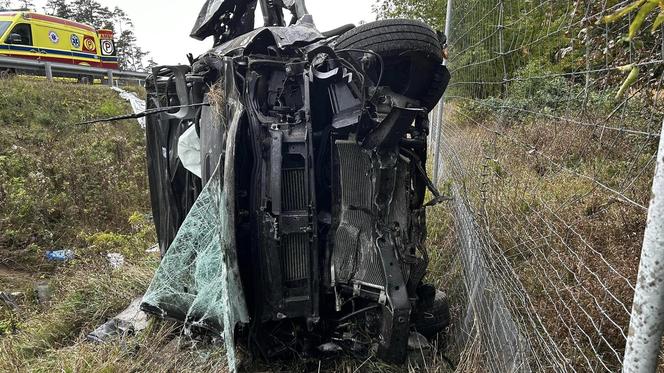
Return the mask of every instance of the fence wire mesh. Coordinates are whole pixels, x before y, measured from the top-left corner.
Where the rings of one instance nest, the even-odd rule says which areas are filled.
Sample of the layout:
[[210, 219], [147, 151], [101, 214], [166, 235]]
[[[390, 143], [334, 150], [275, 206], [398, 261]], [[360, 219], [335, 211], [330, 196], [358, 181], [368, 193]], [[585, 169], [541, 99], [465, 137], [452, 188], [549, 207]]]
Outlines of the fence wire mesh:
[[441, 110], [432, 111], [431, 158], [438, 185], [455, 198], [450, 203], [463, 278], [466, 313], [458, 331], [481, 350], [480, 366], [494, 372], [519, 371], [620, 371], [622, 363], [656, 159], [664, 106], [661, 87], [664, 67], [664, 30], [650, 31], [657, 12], [648, 15], [639, 33], [629, 40], [630, 26], [640, 17], [638, 9], [613, 23], [604, 20], [633, 1], [496, 0], [455, 1], [451, 17], [449, 68], [453, 77]]

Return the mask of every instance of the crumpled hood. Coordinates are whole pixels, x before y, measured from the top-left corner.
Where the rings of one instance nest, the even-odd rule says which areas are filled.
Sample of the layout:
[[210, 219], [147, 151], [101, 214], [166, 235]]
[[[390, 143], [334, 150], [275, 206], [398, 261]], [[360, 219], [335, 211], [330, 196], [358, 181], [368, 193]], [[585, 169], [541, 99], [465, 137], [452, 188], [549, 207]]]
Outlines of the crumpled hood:
[[260, 37], [264, 37], [267, 34], [271, 34], [277, 47], [281, 49], [295, 45], [302, 46], [316, 42], [325, 38], [316, 28], [313, 24], [305, 21], [301, 21], [294, 25], [285, 27], [261, 27], [214, 48], [213, 52], [220, 55], [226, 55], [239, 49], [245, 49], [253, 42]]

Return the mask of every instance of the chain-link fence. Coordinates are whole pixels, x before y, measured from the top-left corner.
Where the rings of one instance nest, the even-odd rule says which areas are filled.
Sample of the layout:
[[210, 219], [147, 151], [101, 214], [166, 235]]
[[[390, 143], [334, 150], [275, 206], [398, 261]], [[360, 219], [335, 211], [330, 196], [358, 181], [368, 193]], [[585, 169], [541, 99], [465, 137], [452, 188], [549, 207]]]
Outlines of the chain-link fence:
[[451, 203], [468, 306], [460, 332], [480, 345], [482, 368], [496, 372], [515, 371], [619, 371], [622, 367], [657, 154], [663, 115], [664, 30], [652, 27], [659, 11], [653, 1], [470, 0], [453, 2], [449, 34], [451, 83], [442, 108], [432, 113], [431, 156], [437, 183], [455, 198]]

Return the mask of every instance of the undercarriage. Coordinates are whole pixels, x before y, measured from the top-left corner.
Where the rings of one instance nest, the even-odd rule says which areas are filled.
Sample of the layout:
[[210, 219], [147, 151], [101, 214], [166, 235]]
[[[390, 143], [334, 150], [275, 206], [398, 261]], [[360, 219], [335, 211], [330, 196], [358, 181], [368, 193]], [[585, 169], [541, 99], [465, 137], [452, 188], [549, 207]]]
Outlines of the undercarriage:
[[[449, 317], [443, 294], [423, 282], [429, 263], [426, 244], [426, 208], [443, 200], [425, 173], [429, 113], [446, 88], [450, 75], [442, 64], [442, 38], [421, 22], [389, 19], [321, 34], [314, 26], [301, 1], [280, 4], [293, 12], [295, 22], [286, 26], [281, 8], [272, 2], [262, 2], [267, 27], [254, 30], [252, 18], [257, 1], [223, 2], [213, 15], [202, 14], [192, 36], [215, 36], [215, 49], [191, 61], [191, 66], [159, 66], [148, 81], [148, 108], [178, 107], [172, 111], [148, 117], [148, 163], [153, 209], [162, 255], [168, 256], [180, 228], [202, 190], [221, 172], [221, 192], [229, 194], [230, 208], [221, 211], [232, 216], [233, 242], [225, 257], [229, 272], [236, 267], [248, 321], [235, 324], [237, 340], [247, 345], [252, 353], [267, 359], [294, 354], [315, 354], [321, 345], [331, 342], [354, 353], [374, 351], [383, 360], [396, 363], [405, 361], [407, 339], [414, 330], [430, 337], [445, 328]], [[200, 176], [192, 172], [178, 153], [178, 140], [192, 127], [200, 142]], [[142, 307], [160, 316], [191, 321], [197, 317], [164, 301]], [[197, 325], [214, 333], [230, 326], [208, 321]], [[425, 201], [427, 189], [432, 190], [433, 201]]]

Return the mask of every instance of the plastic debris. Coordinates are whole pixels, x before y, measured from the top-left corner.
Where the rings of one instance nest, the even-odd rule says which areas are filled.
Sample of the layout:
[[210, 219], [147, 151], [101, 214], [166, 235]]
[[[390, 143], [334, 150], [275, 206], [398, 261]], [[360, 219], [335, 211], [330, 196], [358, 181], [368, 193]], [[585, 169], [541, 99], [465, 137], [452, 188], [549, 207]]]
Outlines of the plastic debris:
[[[135, 114], [143, 112], [146, 110], [146, 106], [145, 101], [139, 98], [134, 94], [117, 87], [111, 87], [114, 91], [118, 92], [121, 98], [129, 102], [131, 106], [133, 111]], [[137, 120], [142, 128], [145, 129], [146, 125], [145, 118], [138, 118]]]
[[160, 251], [159, 246], [160, 245], [156, 244], [152, 246], [145, 251], [147, 253], [159, 253]]
[[140, 297], [133, 300], [131, 304], [122, 312], [99, 327], [87, 335], [87, 339], [95, 342], [102, 343], [107, 341], [115, 336], [119, 336], [123, 337], [134, 334], [146, 328], [148, 323], [147, 316], [140, 308], [142, 297]]
[[45, 282], [41, 282], [37, 284], [35, 289], [37, 294], [37, 299], [40, 305], [47, 305], [50, 303], [51, 297], [51, 291], [49, 285]]
[[118, 269], [124, 265], [124, 263], [125, 259], [123, 255], [118, 253], [107, 253], [107, 258], [111, 267], [114, 269]]
[[318, 350], [324, 353], [333, 353], [342, 351], [342, 348], [336, 344], [331, 342], [318, 346]]
[[178, 141], [178, 156], [182, 163], [183, 167], [201, 179], [201, 162], [200, 139], [196, 130], [196, 126], [192, 124], [180, 137]]
[[52, 251], [47, 251], [45, 255], [47, 260], [50, 261], [54, 261], [65, 262], [71, 260], [75, 258], [75, 254], [73, 250], [54, 250]]
[[0, 301], [1, 301], [15, 311], [19, 309], [19, 308], [18, 304], [16, 300], [17, 296], [21, 295], [23, 293], [12, 293], [0, 292]]

